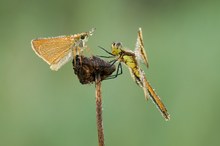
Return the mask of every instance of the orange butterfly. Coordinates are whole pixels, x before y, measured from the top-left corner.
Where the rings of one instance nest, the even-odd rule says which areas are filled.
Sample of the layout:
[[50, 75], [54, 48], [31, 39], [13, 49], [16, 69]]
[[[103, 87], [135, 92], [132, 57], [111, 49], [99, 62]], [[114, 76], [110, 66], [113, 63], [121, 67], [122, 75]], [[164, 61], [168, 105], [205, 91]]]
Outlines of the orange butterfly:
[[86, 49], [86, 42], [88, 41], [89, 35], [90, 37], [93, 33], [95, 29], [93, 28], [91, 31], [87, 32], [80, 33], [68, 36], [62, 36], [47, 38], [43, 38], [35, 39], [31, 41], [32, 47], [36, 54], [46, 62], [49, 64], [51, 69], [56, 71], [69, 61], [73, 59], [76, 55], [80, 55], [82, 52], [85, 47]]

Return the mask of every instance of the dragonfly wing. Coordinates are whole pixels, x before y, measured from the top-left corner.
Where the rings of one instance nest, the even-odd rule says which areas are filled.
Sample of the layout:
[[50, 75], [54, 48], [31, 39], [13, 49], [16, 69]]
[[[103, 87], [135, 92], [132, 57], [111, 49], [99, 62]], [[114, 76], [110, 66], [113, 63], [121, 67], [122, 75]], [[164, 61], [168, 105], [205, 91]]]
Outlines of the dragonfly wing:
[[144, 71], [140, 70], [139, 73], [140, 71], [140, 76], [142, 84], [142, 88], [144, 92], [145, 99], [148, 100], [150, 97], [150, 93], [149, 95], [148, 89], [145, 82], [145, 75]]
[[150, 96], [145, 83], [143, 79], [144, 79], [144, 72], [139, 68], [136, 70], [129, 68], [130, 74], [133, 79], [138, 85], [139, 86], [143, 89], [144, 93], [145, 99], [148, 100]]
[[170, 118], [170, 116], [165, 106], [159, 97], [151, 86], [149, 82], [147, 80], [145, 76], [143, 80], [145, 83], [145, 85], [149, 93], [152, 100], [155, 104], [161, 113], [162, 115], [165, 119], [165, 120], [169, 120]]
[[145, 51], [143, 41], [142, 29], [140, 28], [139, 27], [138, 34], [138, 35], [136, 43], [135, 52], [137, 59], [138, 60], [143, 60], [143, 61], [147, 67], [148, 68], [149, 66], [147, 54]]

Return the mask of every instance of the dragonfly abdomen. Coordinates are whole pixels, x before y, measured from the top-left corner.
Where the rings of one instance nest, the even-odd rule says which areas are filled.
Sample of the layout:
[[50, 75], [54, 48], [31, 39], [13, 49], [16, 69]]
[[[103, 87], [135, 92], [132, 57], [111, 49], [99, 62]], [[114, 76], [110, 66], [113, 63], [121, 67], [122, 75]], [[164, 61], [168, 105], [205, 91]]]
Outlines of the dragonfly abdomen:
[[129, 68], [131, 76], [132, 76], [134, 80], [137, 84], [138, 86], [143, 87], [143, 82], [141, 78], [141, 76], [139, 70], [141, 69], [137, 68]]

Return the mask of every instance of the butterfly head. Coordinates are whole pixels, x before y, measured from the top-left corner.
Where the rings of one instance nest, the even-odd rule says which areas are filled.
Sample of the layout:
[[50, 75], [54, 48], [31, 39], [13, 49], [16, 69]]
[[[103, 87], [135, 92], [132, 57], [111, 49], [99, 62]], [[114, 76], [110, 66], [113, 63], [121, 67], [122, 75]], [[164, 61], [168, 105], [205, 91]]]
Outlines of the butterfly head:
[[78, 46], [82, 48], [86, 47], [86, 42], [87, 42], [89, 37], [93, 35], [93, 33], [95, 30], [95, 28], [93, 28], [93, 29], [87, 32], [85, 32], [78, 34], [75, 35], [74, 38], [76, 46]]

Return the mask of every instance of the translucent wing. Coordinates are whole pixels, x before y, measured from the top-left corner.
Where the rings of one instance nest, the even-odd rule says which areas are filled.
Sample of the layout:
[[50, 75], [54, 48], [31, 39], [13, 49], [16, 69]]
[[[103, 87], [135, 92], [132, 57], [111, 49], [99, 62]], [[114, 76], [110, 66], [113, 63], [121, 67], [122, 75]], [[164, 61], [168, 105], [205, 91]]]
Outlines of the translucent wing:
[[142, 31], [141, 28], [139, 28], [138, 33], [138, 35], [136, 44], [135, 53], [138, 61], [139, 60], [143, 60], [145, 64], [147, 67], [148, 68], [149, 66], [147, 54], [145, 51], [143, 41]]
[[145, 84], [145, 86], [149, 93], [152, 100], [155, 104], [161, 113], [162, 115], [165, 119], [165, 120], [169, 120], [170, 119], [170, 115], [169, 114], [167, 111], [166, 107], [165, 106], [159, 97], [151, 86], [149, 82], [147, 80], [145, 76], [143, 79], [143, 81]]
[[165, 120], [169, 120], [170, 118], [170, 116], [165, 106], [159, 97], [151, 86], [147, 80], [145, 76], [144, 71], [143, 72], [140, 68], [136, 69], [135, 70], [129, 67], [129, 70], [132, 77], [137, 84], [142, 88], [144, 92], [145, 98], [147, 101], [150, 97], [155, 104], [161, 113], [162, 115], [165, 119]]
[[140, 68], [139, 71], [141, 83], [142, 86], [141, 86], [144, 92], [145, 99], [148, 100], [150, 97], [150, 93], [149, 95], [148, 89], [145, 82], [145, 75], [144, 70], [143, 72]]
[[54, 65], [58, 64], [62, 65], [60, 66], [56, 69], [52, 67], [50, 68], [57, 71], [63, 64], [67, 63], [66, 62], [61, 64], [59, 63], [61, 60], [65, 61], [63, 60], [68, 61], [65, 58], [69, 56], [70, 58], [71, 54], [70, 53], [75, 41], [74, 40], [73, 36], [58, 36], [60, 37], [46, 38], [32, 40], [32, 47], [36, 54], [40, 57], [46, 62], [50, 65]]
[[143, 89], [144, 93], [145, 99], [148, 100], [150, 96], [145, 83], [144, 81], [145, 75], [144, 77], [144, 72], [138, 67], [139, 68], [134, 67], [136, 68], [132, 68], [128, 66], [130, 73], [130, 74], [133, 79], [138, 85], [139, 86]]

